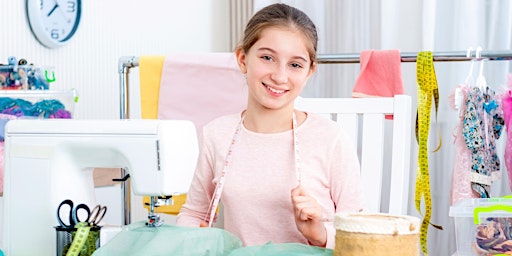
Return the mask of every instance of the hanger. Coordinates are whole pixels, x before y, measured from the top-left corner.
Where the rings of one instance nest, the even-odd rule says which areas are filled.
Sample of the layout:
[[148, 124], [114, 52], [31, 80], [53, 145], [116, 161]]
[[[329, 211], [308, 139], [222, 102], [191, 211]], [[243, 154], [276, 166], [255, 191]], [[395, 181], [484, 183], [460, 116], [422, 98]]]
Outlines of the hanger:
[[[454, 105], [460, 116], [461, 107], [463, 103], [463, 97], [462, 88], [459, 86], [455, 88], [454, 95]], [[462, 87], [468, 87], [473, 85], [473, 72], [475, 59], [473, 58], [472, 57], [470, 64], [470, 68], [468, 74]], [[467, 58], [471, 58], [471, 52], [473, 51], [473, 47], [468, 47], [466, 55]]]
[[476, 59], [479, 60], [480, 60], [481, 64], [480, 63], [479, 73], [476, 81], [476, 85], [483, 93], [487, 87], [488, 86], [485, 78], [483, 74], [484, 59], [481, 58], [482, 47], [479, 46], [476, 51]]
[[[470, 62], [470, 68], [467, 76], [465, 80], [465, 86], [468, 86], [473, 84], [473, 73], [475, 58], [472, 58]], [[471, 58], [471, 52], [473, 51], [473, 47], [468, 47], [466, 56], [467, 58]], [[476, 53], [475, 54], [476, 56]]]

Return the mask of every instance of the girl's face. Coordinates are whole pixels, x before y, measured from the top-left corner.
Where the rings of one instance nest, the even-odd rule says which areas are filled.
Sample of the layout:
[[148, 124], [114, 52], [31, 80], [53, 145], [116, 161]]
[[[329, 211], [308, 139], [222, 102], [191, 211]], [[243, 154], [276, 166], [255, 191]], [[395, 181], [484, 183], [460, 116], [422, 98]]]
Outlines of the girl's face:
[[258, 41], [245, 53], [241, 48], [236, 51], [238, 63], [242, 72], [247, 75], [247, 79], [249, 94], [248, 107], [252, 107], [268, 109], [279, 109], [288, 108], [293, 109], [293, 102], [297, 96], [299, 96], [309, 77], [313, 74], [316, 66], [312, 65], [307, 48], [307, 38], [300, 32], [295, 30], [280, 28], [266, 28], [262, 32]]

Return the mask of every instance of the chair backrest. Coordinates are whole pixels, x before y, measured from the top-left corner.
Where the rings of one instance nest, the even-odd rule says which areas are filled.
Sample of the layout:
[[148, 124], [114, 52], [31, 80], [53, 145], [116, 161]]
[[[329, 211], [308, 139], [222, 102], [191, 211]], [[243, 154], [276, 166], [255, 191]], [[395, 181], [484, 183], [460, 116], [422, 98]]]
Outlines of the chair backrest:
[[[354, 138], [360, 159], [364, 201], [363, 206], [365, 212], [386, 212], [392, 214], [407, 214], [407, 206], [409, 189], [410, 156], [412, 127], [411, 120], [411, 97], [407, 95], [397, 95], [393, 97], [373, 98], [297, 98], [295, 105], [297, 109], [323, 115], [334, 120]], [[385, 119], [388, 115], [393, 115], [392, 120]], [[385, 166], [391, 160], [390, 168]], [[387, 129], [392, 123], [392, 131]]]

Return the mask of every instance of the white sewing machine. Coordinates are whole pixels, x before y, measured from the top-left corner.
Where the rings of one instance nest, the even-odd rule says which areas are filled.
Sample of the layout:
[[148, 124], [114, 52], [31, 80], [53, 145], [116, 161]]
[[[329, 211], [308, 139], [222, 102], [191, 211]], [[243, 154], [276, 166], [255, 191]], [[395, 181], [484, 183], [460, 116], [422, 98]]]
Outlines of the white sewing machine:
[[124, 168], [130, 176], [132, 191], [137, 195], [161, 196], [187, 192], [197, 160], [198, 150], [196, 130], [192, 122], [180, 120], [52, 120], [13, 120], [7, 124], [5, 138], [5, 165], [3, 250], [8, 255], [56, 255], [56, 246], [57, 206], [63, 199], [68, 199], [91, 206], [96, 205], [92, 172], [92, 168]]

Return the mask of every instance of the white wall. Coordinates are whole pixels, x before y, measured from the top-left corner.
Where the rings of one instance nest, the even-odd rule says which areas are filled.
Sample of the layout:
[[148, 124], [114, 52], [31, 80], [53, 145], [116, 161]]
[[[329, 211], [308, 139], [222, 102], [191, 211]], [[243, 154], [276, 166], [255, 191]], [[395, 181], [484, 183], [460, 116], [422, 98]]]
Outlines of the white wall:
[[75, 36], [68, 45], [57, 49], [48, 49], [39, 44], [31, 32], [25, 12], [25, 0], [2, 1], [2, 14], [0, 20], [0, 63], [6, 64], [9, 56], [24, 58], [37, 65], [50, 65], [55, 67], [57, 80], [52, 86], [56, 89], [76, 88], [79, 94], [79, 101], [76, 106], [74, 117], [78, 119], [119, 119], [119, 81], [117, 67], [118, 60], [120, 56], [164, 55], [177, 52], [204, 52], [229, 51], [229, 6], [228, 0], [211, 1], [207, 0], [178, 1], [160, 0], [143, 1], [135, 0], [91, 0], [83, 1], [82, 21]]

